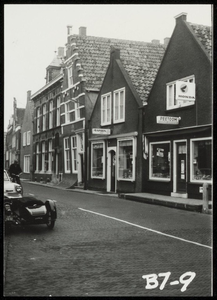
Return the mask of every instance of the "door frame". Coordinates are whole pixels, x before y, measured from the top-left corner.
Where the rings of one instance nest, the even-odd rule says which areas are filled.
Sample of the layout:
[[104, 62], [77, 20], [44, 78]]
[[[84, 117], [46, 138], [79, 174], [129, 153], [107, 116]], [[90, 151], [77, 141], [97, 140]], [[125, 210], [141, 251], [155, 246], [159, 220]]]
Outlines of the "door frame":
[[[111, 162], [112, 164], [111, 159], [111, 153], [112, 149], [115, 153], [116, 156], [117, 152], [117, 148], [116, 146], [114, 147], [107, 147], [107, 188], [106, 188], [108, 193], [109, 192], [111, 191]], [[115, 193], [117, 189], [117, 168], [116, 166], [115, 168]], [[115, 165], [117, 166], [117, 164]]]
[[187, 192], [185, 193], [178, 193], [177, 190], [177, 146], [180, 142], [181, 143], [185, 142], [186, 146], [186, 181], [187, 183], [188, 171], [188, 160], [187, 156], [188, 150], [187, 143], [187, 139], [183, 139], [179, 140], [174, 140], [173, 143], [173, 193], [172, 191], [171, 196], [184, 198], [188, 198], [188, 196]]

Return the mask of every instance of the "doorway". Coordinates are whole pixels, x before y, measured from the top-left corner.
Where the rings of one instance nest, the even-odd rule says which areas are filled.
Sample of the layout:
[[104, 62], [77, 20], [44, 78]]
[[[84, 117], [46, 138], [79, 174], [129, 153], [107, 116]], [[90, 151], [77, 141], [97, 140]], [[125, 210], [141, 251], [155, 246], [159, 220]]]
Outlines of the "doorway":
[[107, 192], [116, 192], [116, 147], [109, 147], [107, 153]]

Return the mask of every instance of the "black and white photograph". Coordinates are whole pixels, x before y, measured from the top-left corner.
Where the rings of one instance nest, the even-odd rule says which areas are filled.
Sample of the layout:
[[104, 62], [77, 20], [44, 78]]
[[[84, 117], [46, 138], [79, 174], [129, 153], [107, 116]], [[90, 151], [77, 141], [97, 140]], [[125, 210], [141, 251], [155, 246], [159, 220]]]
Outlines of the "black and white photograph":
[[4, 4], [4, 139], [3, 162], [4, 179], [3, 224], [3, 297], [210, 297], [215, 295], [213, 275], [213, 67], [213, 25], [214, 5], [208, 4], [139, 4]]

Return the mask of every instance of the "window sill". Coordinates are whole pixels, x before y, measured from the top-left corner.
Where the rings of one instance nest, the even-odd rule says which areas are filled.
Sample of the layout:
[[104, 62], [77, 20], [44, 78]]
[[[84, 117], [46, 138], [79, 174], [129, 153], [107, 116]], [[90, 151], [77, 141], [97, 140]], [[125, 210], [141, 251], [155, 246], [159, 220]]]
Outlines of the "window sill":
[[157, 181], [160, 182], [158, 181], [165, 182], [169, 182], [172, 180], [169, 178], [149, 178], [149, 181]]

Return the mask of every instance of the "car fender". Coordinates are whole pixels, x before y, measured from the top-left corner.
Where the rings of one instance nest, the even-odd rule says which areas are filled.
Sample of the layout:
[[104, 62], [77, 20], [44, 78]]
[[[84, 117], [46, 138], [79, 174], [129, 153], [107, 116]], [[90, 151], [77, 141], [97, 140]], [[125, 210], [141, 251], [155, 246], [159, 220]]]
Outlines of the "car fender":
[[58, 218], [57, 217], [57, 212], [56, 205], [55, 201], [48, 199], [47, 201], [46, 199], [45, 205], [47, 209], [51, 211], [52, 217], [54, 219]]

